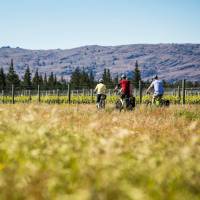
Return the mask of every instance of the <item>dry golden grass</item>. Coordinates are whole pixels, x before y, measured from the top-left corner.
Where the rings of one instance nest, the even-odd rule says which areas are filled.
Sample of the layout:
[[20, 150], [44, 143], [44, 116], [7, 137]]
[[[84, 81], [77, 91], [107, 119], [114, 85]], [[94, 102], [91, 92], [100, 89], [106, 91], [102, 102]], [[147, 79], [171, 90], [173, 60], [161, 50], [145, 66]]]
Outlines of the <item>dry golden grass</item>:
[[168, 108], [155, 108], [137, 107], [134, 112], [115, 112], [111, 105], [104, 111], [97, 111], [93, 105], [40, 105], [34, 104], [26, 105], [21, 104], [17, 105], [0, 105], [0, 199], [70, 199], [74, 200], [97, 199], [172, 199], [200, 199], [200, 106], [172, 106]]

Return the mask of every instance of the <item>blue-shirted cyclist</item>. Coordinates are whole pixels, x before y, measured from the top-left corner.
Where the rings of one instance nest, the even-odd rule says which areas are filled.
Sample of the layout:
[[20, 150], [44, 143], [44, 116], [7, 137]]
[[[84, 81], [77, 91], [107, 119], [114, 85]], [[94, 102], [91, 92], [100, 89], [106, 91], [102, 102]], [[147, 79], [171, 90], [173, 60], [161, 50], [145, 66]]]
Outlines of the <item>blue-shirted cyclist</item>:
[[146, 92], [149, 93], [150, 89], [153, 88], [154, 88], [154, 92], [152, 100], [152, 104], [154, 104], [156, 99], [160, 100], [162, 97], [164, 93], [163, 81], [161, 79], [160, 81], [157, 75], [156, 75], [153, 80], [153, 81], [149, 87]]

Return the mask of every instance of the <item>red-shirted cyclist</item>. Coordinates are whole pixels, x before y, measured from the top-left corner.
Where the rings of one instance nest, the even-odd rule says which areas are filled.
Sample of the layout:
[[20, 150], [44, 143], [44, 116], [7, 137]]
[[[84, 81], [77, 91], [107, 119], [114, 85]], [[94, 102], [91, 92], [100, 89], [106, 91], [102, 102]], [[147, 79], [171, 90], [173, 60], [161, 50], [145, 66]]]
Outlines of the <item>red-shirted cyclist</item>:
[[131, 94], [130, 81], [126, 79], [128, 78], [126, 76], [124, 73], [121, 77], [121, 80], [120, 80], [118, 85], [116, 86], [115, 91], [120, 89], [121, 99], [128, 98], [132, 95]]
[[123, 108], [124, 110], [124, 105], [127, 110], [133, 110], [133, 109], [135, 106], [135, 97], [133, 97], [132, 92], [131, 84], [129, 80], [127, 80], [127, 78], [125, 74], [124, 73], [121, 77], [121, 80], [120, 80], [118, 85], [115, 87], [115, 91], [120, 91], [120, 100], [116, 101], [116, 108], [120, 110], [120, 112]]

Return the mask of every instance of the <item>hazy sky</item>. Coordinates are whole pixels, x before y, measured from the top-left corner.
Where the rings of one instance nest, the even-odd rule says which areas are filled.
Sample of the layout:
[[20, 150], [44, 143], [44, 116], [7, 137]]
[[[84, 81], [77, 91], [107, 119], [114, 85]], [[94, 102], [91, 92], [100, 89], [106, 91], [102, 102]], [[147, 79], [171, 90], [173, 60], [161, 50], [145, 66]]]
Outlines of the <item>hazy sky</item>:
[[33, 49], [70, 48], [79, 46], [96, 44], [101, 45], [112, 45], [142, 43], [200, 43], [200, 0], [0, 0], [0, 46], [7, 46], [29, 48]]

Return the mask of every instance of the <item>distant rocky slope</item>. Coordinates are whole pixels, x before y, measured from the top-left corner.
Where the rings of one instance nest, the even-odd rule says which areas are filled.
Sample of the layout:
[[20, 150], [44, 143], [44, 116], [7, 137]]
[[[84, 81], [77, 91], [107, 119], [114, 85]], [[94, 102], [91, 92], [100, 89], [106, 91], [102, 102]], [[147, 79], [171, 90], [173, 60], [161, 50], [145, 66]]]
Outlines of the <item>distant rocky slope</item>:
[[95, 45], [91, 46], [87, 46], [66, 50], [57, 49], [53, 50], [29, 50], [20, 48], [0, 47], [0, 67], [4, 67], [5, 71], [7, 71], [10, 63], [11, 58], [13, 58], [16, 71], [22, 76], [27, 65], [29, 65], [31, 70], [34, 72], [37, 67], [41, 74], [54, 72], [59, 78], [62, 74], [65, 78], [69, 78], [73, 70], [77, 67], [84, 68], [88, 71], [92, 70], [95, 74], [96, 78], [100, 77], [104, 68], [109, 68], [113, 76], [126, 72], [133, 71], [136, 60], [138, 61], [142, 74], [143, 79], [150, 79], [156, 73], [166, 80], [176, 80], [185, 78], [192, 81], [199, 80], [200, 82], [200, 44], [132, 44], [134, 45], [112, 46], [99, 46]]

